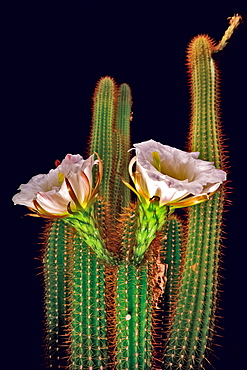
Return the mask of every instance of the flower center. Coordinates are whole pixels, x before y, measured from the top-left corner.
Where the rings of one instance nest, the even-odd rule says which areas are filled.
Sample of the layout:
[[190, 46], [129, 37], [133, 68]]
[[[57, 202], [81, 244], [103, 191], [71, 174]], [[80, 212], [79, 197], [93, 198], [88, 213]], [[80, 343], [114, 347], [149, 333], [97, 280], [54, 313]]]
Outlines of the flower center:
[[159, 153], [157, 151], [153, 151], [155, 152], [152, 152], [152, 156], [153, 162], [154, 167], [160, 172], [161, 172], [161, 168], [160, 157]]
[[181, 181], [186, 180], [190, 181], [189, 182], [193, 181], [193, 174], [190, 174], [190, 172], [188, 166], [183, 164], [180, 164], [174, 161], [161, 161], [160, 155], [157, 151], [153, 151], [155, 152], [152, 152], [152, 156], [153, 166], [161, 173], [165, 175], [167, 175], [173, 178]]

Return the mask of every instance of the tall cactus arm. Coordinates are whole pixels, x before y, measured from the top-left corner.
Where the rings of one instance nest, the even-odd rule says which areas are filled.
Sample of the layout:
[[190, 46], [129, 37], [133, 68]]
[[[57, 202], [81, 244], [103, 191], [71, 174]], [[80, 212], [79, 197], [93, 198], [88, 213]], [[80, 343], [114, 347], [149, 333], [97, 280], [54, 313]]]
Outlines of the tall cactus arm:
[[[204, 368], [204, 363], [207, 356], [207, 348], [210, 347], [211, 334], [215, 326], [215, 308], [217, 303], [219, 259], [220, 255], [220, 240], [225, 192], [223, 187], [207, 202], [190, 208], [188, 212], [188, 222], [187, 243], [178, 301], [174, 320], [169, 337], [164, 366], [165, 369], [174, 369], [181, 368], [185, 370]], [[190, 133], [190, 151], [200, 151], [200, 159], [214, 162], [216, 167], [225, 168], [225, 156], [218, 111], [218, 74], [212, 54], [218, 50], [214, 42], [206, 35], [201, 35], [193, 39], [188, 50], [188, 63], [191, 88], [192, 110]]]
[[[130, 159], [130, 155], [128, 152], [131, 146], [130, 139], [130, 130], [131, 112], [132, 100], [130, 87], [124, 83], [119, 86], [118, 93], [117, 105], [116, 116], [116, 131], [120, 136], [120, 150], [118, 150], [118, 154], [119, 159], [117, 171], [125, 180], [129, 180], [128, 165]], [[130, 189], [124, 185], [119, 176], [117, 176], [118, 183], [120, 188], [119, 195], [120, 193], [119, 202], [121, 207], [127, 207], [130, 201]], [[120, 207], [119, 206], [119, 211], [122, 211]]]
[[219, 80], [218, 71], [213, 55], [223, 49], [226, 45], [233, 32], [240, 23], [242, 18], [238, 15], [233, 16], [228, 19], [230, 24], [222, 38], [218, 44], [207, 35], [201, 35], [197, 36], [190, 42], [187, 53], [187, 61], [191, 99], [191, 117], [189, 139], [189, 150], [194, 151], [199, 151], [201, 159], [215, 162], [216, 169], [225, 165], [225, 157], [223, 147], [223, 143], [219, 113]]
[[115, 217], [121, 210], [121, 206], [126, 206], [130, 197], [130, 191], [124, 187], [121, 180], [121, 176], [128, 178], [127, 171], [128, 160], [129, 158], [128, 151], [130, 147], [130, 130], [131, 108], [132, 103], [130, 87], [126, 84], [123, 84], [118, 87], [113, 79], [109, 77], [104, 77], [99, 81], [94, 93], [93, 104], [93, 119], [90, 144], [90, 153], [96, 151], [102, 159], [104, 170], [101, 187], [101, 195], [109, 202], [112, 214], [112, 219], [115, 223]]
[[218, 169], [223, 163], [222, 136], [220, 132], [219, 111], [218, 73], [212, 54], [215, 49], [215, 42], [206, 35], [202, 35], [194, 38], [190, 43], [187, 54], [191, 93], [191, 108], [192, 112], [190, 128], [190, 151], [200, 151], [200, 159], [214, 162], [215, 165]]
[[172, 369], [180, 366], [184, 369], [193, 369], [202, 368], [206, 349], [209, 345], [210, 330], [214, 328], [214, 313], [217, 296], [217, 284], [219, 252], [219, 238], [222, 215], [223, 199], [222, 194], [216, 194], [213, 199], [204, 204], [193, 207], [190, 211], [188, 229], [188, 238], [185, 256], [185, 261], [180, 284], [179, 295], [168, 343], [166, 350], [165, 365], [165, 369]]
[[114, 126], [115, 114], [116, 104], [115, 106], [117, 89], [115, 82], [111, 77], [103, 77], [98, 83], [95, 90], [93, 100], [93, 109], [92, 128], [90, 138], [90, 153], [97, 152], [102, 160], [104, 169], [103, 176], [101, 183], [101, 194], [106, 198], [104, 199], [109, 200], [111, 195], [111, 184], [113, 173], [115, 153], [114, 148], [115, 148], [114, 141]]
[[[123, 84], [118, 87], [113, 79], [109, 77], [103, 77], [98, 83], [94, 93], [92, 131], [91, 129], [90, 152], [96, 151], [103, 162], [103, 174], [100, 192], [102, 199], [95, 204], [95, 212], [99, 217], [99, 223], [104, 225], [104, 231], [106, 243], [106, 249], [114, 251], [117, 255], [119, 238], [116, 234], [117, 218], [123, 206], [127, 206], [130, 198], [130, 190], [121, 182], [121, 176], [127, 177], [127, 163], [129, 158], [128, 151], [130, 143], [130, 129], [131, 107], [132, 102], [130, 89], [127, 84]], [[114, 261], [106, 258], [109, 262], [114, 264]], [[108, 250], [105, 250], [106, 255]]]

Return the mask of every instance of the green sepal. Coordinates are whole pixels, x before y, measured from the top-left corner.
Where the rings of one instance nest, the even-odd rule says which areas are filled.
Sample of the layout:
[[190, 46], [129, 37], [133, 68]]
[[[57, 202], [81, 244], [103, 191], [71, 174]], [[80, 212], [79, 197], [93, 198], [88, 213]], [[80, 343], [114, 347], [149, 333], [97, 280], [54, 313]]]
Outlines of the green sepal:
[[91, 209], [85, 210], [87, 209], [82, 209], [76, 213], [72, 213], [69, 217], [64, 218], [64, 221], [68, 223], [73, 226], [80, 236], [88, 246], [90, 246], [93, 251], [97, 256], [103, 263], [107, 263], [113, 265], [118, 265], [118, 257], [107, 249], [105, 242], [100, 232], [99, 226], [95, 217], [94, 212], [94, 207], [89, 208]]
[[159, 202], [155, 199], [147, 204], [139, 202], [138, 207], [138, 219], [136, 237], [136, 244], [134, 245], [133, 252], [132, 260], [134, 264], [139, 264], [142, 260], [146, 251], [153, 240], [156, 236], [157, 232], [162, 228], [166, 221], [168, 213], [168, 207], [165, 206], [159, 207]]

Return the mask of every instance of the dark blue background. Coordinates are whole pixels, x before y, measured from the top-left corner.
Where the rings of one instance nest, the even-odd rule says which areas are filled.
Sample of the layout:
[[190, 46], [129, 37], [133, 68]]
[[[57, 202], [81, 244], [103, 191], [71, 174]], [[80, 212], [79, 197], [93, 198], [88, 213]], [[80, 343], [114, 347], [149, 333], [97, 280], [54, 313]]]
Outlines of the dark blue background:
[[132, 143], [151, 139], [185, 150], [189, 118], [189, 97], [185, 61], [187, 44], [195, 35], [205, 33], [219, 41], [228, 25], [227, 18], [235, 13], [244, 14], [245, 22], [241, 24], [224, 50], [217, 55], [221, 72], [221, 116], [230, 156], [230, 167], [229, 176], [233, 190], [229, 197], [232, 202], [225, 215], [225, 245], [222, 269], [222, 286], [220, 320], [218, 334], [224, 337], [216, 337], [215, 356], [211, 360], [217, 370], [244, 369], [246, 339], [244, 334], [246, 303], [246, 226], [245, 221], [246, 193], [246, 73], [247, 11], [236, 5], [225, 5], [217, 9], [213, 5], [183, 6], [174, 2], [164, 5], [163, 1], [142, 2], [134, 1], [91, 1], [45, 4], [39, 1], [28, 4], [12, 4], [8, 6], [4, 26], [4, 50], [2, 57], [6, 63], [4, 70], [4, 107], [7, 113], [3, 123], [2, 150], [2, 161], [6, 168], [2, 170], [2, 196], [5, 241], [2, 246], [3, 283], [4, 333], [6, 369], [41, 369], [42, 359], [43, 318], [41, 277], [37, 275], [39, 271], [40, 232], [44, 224], [42, 220], [23, 216], [28, 212], [22, 207], [12, 205], [11, 198], [21, 183], [25, 183], [35, 174], [48, 172], [56, 159], [61, 159], [68, 153], [86, 155], [91, 115], [91, 100], [96, 82], [103, 76], [112, 76], [118, 84], [125, 82], [131, 86], [133, 97]]

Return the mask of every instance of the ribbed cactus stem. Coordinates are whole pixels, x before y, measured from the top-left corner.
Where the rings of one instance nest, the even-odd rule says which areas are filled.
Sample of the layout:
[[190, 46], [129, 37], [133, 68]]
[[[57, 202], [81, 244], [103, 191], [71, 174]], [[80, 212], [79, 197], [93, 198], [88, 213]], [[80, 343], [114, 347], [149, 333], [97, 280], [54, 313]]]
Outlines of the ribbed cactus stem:
[[171, 216], [168, 220], [164, 227], [163, 235], [165, 236], [162, 242], [161, 252], [161, 256], [162, 260], [167, 266], [167, 280], [165, 293], [164, 298], [164, 321], [166, 329], [166, 338], [171, 325], [174, 318], [175, 310], [178, 297], [179, 288], [180, 284], [181, 267], [183, 260], [183, 226], [182, 221], [175, 216]]
[[121, 180], [121, 176], [128, 179], [127, 169], [129, 157], [128, 151], [130, 147], [130, 130], [131, 108], [132, 103], [130, 87], [126, 84], [122, 84], [118, 88], [113, 79], [109, 77], [104, 77], [99, 81], [94, 93], [93, 114], [93, 123], [91, 133], [90, 152], [96, 151], [99, 155], [103, 162], [103, 166], [104, 170], [100, 192], [108, 203], [111, 210], [111, 223], [116, 224], [116, 218], [121, 211], [121, 207], [126, 206], [130, 199], [130, 190], [124, 186]]
[[149, 267], [147, 262], [138, 267], [130, 265], [131, 256], [131, 252], [135, 243], [136, 227], [136, 206], [126, 210], [125, 214], [121, 215], [121, 230], [123, 230], [122, 239], [122, 250], [124, 258], [119, 267], [117, 282], [117, 299], [116, 303], [117, 311], [117, 344], [116, 369], [120, 370], [131, 369], [148, 369], [151, 362], [151, 335], [152, 285], [148, 285]]
[[223, 141], [221, 131], [221, 126], [219, 114], [219, 80], [218, 71], [213, 55], [223, 49], [234, 31], [238, 26], [241, 21], [242, 17], [237, 14], [229, 18], [229, 26], [218, 44], [207, 35], [199, 35], [192, 39], [188, 47], [187, 56], [187, 60], [191, 99], [191, 116], [189, 142], [189, 150], [194, 151], [199, 151], [201, 159], [214, 162], [216, 168], [222, 168], [225, 162], [225, 156], [222, 143]]
[[67, 364], [66, 356], [68, 356], [66, 351], [68, 336], [68, 330], [69, 310], [71, 299], [70, 295], [71, 269], [71, 250], [72, 246], [71, 242], [73, 238], [74, 232], [72, 228], [61, 220], [57, 220], [52, 223], [49, 223], [46, 227], [43, 260], [43, 264], [45, 288], [45, 300], [46, 320], [47, 332], [48, 362], [50, 368], [56, 368]]
[[90, 146], [90, 153], [97, 152], [102, 160], [104, 170], [101, 185], [101, 194], [106, 198], [104, 199], [109, 200], [111, 196], [111, 184], [113, 173], [115, 154], [114, 147], [114, 124], [116, 104], [116, 85], [113, 79], [109, 77], [103, 77], [98, 83], [95, 90], [93, 100], [93, 113]]
[[[117, 294], [116, 298], [117, 318], [117, 342], [116, 365], [116, 369], [121, 370], [127, 369], [131, 366], [135, 368], [137, 357], [133, 353], [138, 353], [138, 340], [135, 336], [138, 329], [138, 319], [136, 315], [136, 303], [138, 294], [135, 291], [137, 283], [136, 276], [136, 270], [132, 268], [130, 272], [131, 267], [129, 263], [130, 259], [130, 251], [133, 247], [133, 242], [135, 235], [136, 225], [136, 221], [135, 217], [136, 213], [135, 207], [126, 209], [125, 214], [121, 216], [121, 225], [120, 230], [122, 230], [122, 245], [123, 261], [119, 267], [117, 279]], [[129, 299], [131, 294], [131, 301]], [[134, 282], [135, 288], [133, 285]]]
[[174, 369], [180, 366], [184, 369], [195, 369], [200, 368], [205, 356], [206, 347], [209, 345], [208, 341], [211, 329], [214, 324], [214, 312], [217, 296], [217, 283], [219, 251], [219, 232], [222, 214], [222, 196], [221, 193], [215, 195], [213, 199], [201, 205], [190, 208], [189, 230], [187, 246], [179, 296], [174, 320], [166, 352], [165, 369]]
[[[210, 345], [212, 331], [215, 327], [215, 311], [217, 303], [217, 295], [221, 229], [224, 198], [224, 188], [222, 187], [209, 201], [189, 208], [187, 241], [184, 264], [174, 319], [168, 340], [164, 368], [170, 370], [180, 368], [186, 370], [203, 368], [203, 363], [207, 355], [207, 349]], [[188, 49], [188, 65], [191, 88], [192, 112], [190, 130], [190, 151], [199, 151], [201, 159], [213, 162], [217, 168], [225, 169], [225, 157], [219, 117], [218, 84], [218, 75], [212, 53], [218, 51], [217, 46], [207, 35], [201, 35], [193, 39]]]
[[119, 263], [120, 250], [119, 239], [116, 234], [117, 218], [123, 206], [127, 205], [130, 198], [130, 192], [121, 181], [121, 177], [126, 175], [127, 162], [129, 157], [128, 152], [130, 140], [130, 123], [131, 95], [129, 85], [123, 84], [118, 88], [112, 78], [108, 77], [104, 77], [99, 82], [95, 90], [93, 108], [93, 122], [91, 136], [90, 151], [98, 153], [103, 162], [103, 167], [104, 171], [100, 191], [101, 196], [95, 205], [95, 210], [99, 222], [100, 236], [103, 240], [96, 236], [96, 243], [104, 244], [104, 252], [105, 258], [101, 258], [97, 248], [93, 248], [98, 257], [104, 262], [108, 264], [105, 268], [105, 293], [106, 315], [106, 325], [108, 344], [109, 366], [114, 366], [116, 355], [116, 305], [115, 301], [116, 281], [116, 268], [113, 266]]
[[188, 49], [188, 63], [192, 101], [192, 112], [190, 138], [190, 151], [199, 151], [201, 159], [214, 162], [215, 165], [218, 169], [223, 158], [221, 158], [224, 152], [220, 151], [221, 142], [219, 122], [219, 111], [218, 107], [219, 103], [218, 98], [218, 73], [212, 57], [212, 53], [215, 47], [215, 43], [206, 34], [193, 39]]
[[140, 328], [139, 333], [139, 352], [140, 350], [139, 363], [140, 369], [144, 370], [147, 369], [151, 369], [152, 354], [151, 351], [152, 325], [152, 284], [150, 284], [150, 278], [153, 274], [152, 267], [152, 261], [148, 261], [142, 266], [138, 268], [140, 289], [139, 308], [139, 324]]
[[117, 349], [116, 368], [120, 370], [130, 369], [148, 369], [151, 362], [151, 314], [152, 309], [151, 304], [152, 300], [152, 291], [148, 284], [148, 265], [146, 264], [142, 266], [136, 267], [128, 264], [128, 260], [125, 264], [120, 266], [118, 278], [117, 297], [117, 327], [118, 331], [117, 338]]
[[74, 239], [74, 246], [73, 250], [74, 256], [74, 263], [72, 275], [73, 280], [72, 287], [71, 320], [70, 326], [71, 328], [70, 338], [71, 342], [71, 369], [76, 370], [87, 368], [91, 368], [104, 369], [107, 361], [106, 324], [106, 319], [104, 293], [105, 292], [104, 281], [104, 270], [103, 266], [99, 264], [95, 255], [92, 251], [83, 241], [78, 235]]
[[[125, 180], [129, 181], [128, 165], [130, 157], [129, 150], [131, 148], [130, 137], [130, 128], [131, 112], [132, 100], [130, 87], [126, 83], [119, 85], [118, 94], [116, 114], [116, 131], [120, 136], [120, 146], [118, 152], [117, 150], [118, 162], [117, 171]], [[120, 187], [118, 201], [121, 207], [125, 207], [129, 204], [130, 200], [130, 189], [124, 185], [119, 176], [116, 178]]]

